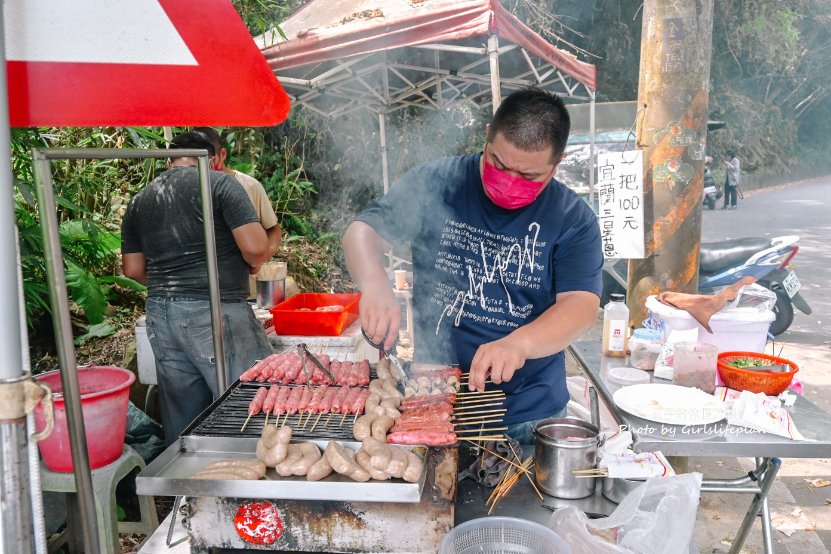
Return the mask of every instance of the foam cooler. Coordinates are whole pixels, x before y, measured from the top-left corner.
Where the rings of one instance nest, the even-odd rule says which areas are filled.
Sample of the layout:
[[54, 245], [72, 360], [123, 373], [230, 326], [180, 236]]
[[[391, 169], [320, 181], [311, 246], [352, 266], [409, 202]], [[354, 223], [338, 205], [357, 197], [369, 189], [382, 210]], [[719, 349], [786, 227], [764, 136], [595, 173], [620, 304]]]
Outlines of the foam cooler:
[[672, 330], [686, 330], [699, 328], [698, 341], [712, 344], [717, 347], [719, 352], [734, 351], [764, 352], [769, 326], [776, 316], [771, 310], [761, 311], [754, 308], [725, 308], [711, 317], [710, 326], [713, 331], [712, 335], [705, 329], [687, 312], [662, 303], [653, 295], [647, 298], [646, 306], [651, 318], [662, 333], [662, 337], [665, 342]]

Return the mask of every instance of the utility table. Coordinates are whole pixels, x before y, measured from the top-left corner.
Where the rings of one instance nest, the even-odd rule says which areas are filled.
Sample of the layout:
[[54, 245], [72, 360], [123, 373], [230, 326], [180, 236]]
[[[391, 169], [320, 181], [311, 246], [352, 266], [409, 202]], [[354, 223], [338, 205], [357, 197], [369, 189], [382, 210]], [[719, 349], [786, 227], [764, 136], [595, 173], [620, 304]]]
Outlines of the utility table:
[[[831, 458], [831, 416], [800, 395], [792, 408], [787, 408], [798, 430], [809, 441], [795, 441], [765, 433], [749, 432], [744, 428], [729, 425], [724, 421], [704, 426], [682, 426], [657, 423], [634, 416], [617, 408], [607, 383], [608, 369], [626, 364], [623, 358], [608, 358], [601, 355], [599, 341], [579, 341], [568, 347], [584, 371], [618, 425], [624, 426], [632, 432], [634, 452], [647, 452], [659, 450], [666, 456], [733, 457], [754, 457], [757, 468], [744, 476], [729, 480], [704, 478], [701, 492], [754, 494], [753, 499], [730, 550], [731, 554], [740, 552], [757, 514], [761, 511], [763, 542], [766, 554], [773, 551], [768, 493], [781, 465], [780, 457], [797, 458]], [[668, 380], [653, 378], [651, 382], [669, 384]]]

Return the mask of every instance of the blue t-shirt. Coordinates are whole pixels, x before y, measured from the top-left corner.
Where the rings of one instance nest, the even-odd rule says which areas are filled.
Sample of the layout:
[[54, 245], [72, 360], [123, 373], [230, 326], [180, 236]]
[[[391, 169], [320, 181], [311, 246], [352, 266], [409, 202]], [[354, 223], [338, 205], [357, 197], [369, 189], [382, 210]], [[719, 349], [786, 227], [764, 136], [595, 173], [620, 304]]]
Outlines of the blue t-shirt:
[[[479, 167], [480, 154], [437, 160], [415, 168], [394, 184], [390, 191], [357, 217], [395, 246], [411, 242], [414, 275], [413, 294], [417, 362], [458, 363], [467, 372], [478, 346], [491, 342], [534, 320], [556, 302], [556, 294], [569, 291], [588, 291], [600, 296], [602, 257], [599, 228], [593, 211], [576, 194], [554, 178], [531, 205], [514, 211], [497, 207], [484, 193]], [[506, 391], [506, 425], [543, 418], [561, 410], [568, 403], [563, 351], [552, 356], [527, 361], [508, 383], [487, 386]]]

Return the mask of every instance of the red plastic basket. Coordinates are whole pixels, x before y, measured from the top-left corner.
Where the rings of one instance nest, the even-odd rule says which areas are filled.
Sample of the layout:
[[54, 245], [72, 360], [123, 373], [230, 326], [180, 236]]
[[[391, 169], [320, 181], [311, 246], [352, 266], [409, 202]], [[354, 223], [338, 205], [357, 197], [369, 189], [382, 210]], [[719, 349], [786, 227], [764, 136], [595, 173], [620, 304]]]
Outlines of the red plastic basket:
[[[335, 294], [321, 293], [302, 293], [294, 296], [270, 309], [273, 319], [275, 332], [280, 335], [327, 336], [338, 336], [358, 318], [359, 312], [358, 306], [361, 295], [348, 293]], [[330, 311], [315, 311], [318, 307], [341, 305], [343, 309]]]
[[[760, 392], [770, 396], [775, 396], [787, 389], [798, 370], [798, 366], [789, 360], [756, 352], [724, 352], [718, 355], [718, 368], [721, 378], [728, 387], [735, 390], [745, 390], [756, 393]], [[752, 371], [734, 367], [728, 364], [739, 359], [747, 359], [758, 360], [767, 365], [785, 364], [791, 367], [792, 371], [780, 373], [776, 373]]]

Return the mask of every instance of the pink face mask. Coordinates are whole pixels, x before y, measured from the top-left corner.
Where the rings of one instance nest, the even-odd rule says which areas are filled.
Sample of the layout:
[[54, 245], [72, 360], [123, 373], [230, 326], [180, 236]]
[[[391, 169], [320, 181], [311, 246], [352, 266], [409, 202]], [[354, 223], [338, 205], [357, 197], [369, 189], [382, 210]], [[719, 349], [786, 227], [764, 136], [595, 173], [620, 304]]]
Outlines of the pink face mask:
[[551, 177], [550, 173], [543, 181], [530, 181], [500, 170], [487, 161], [487, 145], [484, 154], [484, 169], [482, 178], [484, 187], [489, 197], [497, 206], [507, 209], [514, 210], [530, 205], [536, 198], [545, 184]]

